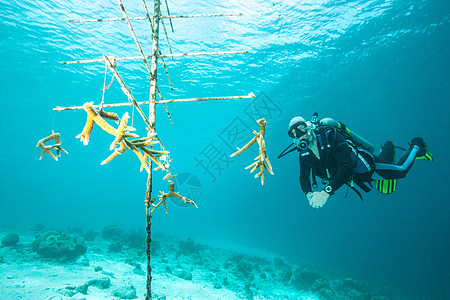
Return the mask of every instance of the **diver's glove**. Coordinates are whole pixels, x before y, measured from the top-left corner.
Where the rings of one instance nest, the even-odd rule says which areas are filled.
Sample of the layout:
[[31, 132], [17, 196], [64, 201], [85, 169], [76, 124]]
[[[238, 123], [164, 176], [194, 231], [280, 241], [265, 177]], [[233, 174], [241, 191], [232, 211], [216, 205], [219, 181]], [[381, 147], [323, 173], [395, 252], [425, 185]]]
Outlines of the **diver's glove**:
[[315, 208], [319, 208], [323, 206], [329, 198], [330, 194], [323, 190], [324, 191], [316, 192], [312, 192], [309, 198], [308, 196], [309, 192], [307, 195], [307, 196], [310, 205]]

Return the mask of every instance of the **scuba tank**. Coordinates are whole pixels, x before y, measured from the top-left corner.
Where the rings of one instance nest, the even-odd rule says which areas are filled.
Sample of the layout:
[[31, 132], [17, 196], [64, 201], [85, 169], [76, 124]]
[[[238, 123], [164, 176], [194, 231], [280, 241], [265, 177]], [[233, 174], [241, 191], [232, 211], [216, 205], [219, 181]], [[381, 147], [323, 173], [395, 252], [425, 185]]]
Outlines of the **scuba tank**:
[[[323, 126], [323, 127], [327, 126], [335, 128], [337, 130], [354, 143], [360, 146], [368, 151], [373, 154], [374, 152], [374, 146], [369, 142], [348, 128], [342, 123], [331, 118], [326, 118], [319, 120], [317, 111], [312, 115], [311, 121], [307, 121], [306, 123], [308, 131], [310, 130], [314, 131], [318, 129]], [[303, 140], [294, 139], [294, 142], [282, 151], [278, 157], [278, 159], [295, 150], [299, 151], [304, 150], [309, 146], [309, 139]]]
[[351, 141], [360, 146], [368, 151], [373, 154], [374, 152], [374, 148], [373, 144], [372, 144], [354, 132], [352, 131], [342, 123], [335, 120], [331, 118], [324, 118], [319, 121], [319, 125], [325, 126], [329, 126], [334, 127], [344, 132], [344, 133], [349, 136]]

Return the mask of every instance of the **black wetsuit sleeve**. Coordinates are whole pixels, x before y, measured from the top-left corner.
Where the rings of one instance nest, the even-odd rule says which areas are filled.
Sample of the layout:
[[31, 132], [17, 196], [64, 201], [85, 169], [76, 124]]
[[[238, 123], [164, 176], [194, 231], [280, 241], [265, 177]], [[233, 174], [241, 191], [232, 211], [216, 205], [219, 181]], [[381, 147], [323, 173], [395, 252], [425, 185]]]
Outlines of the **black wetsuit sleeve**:
[[352, 167], [351, 150], [348, 145], [344, 138], [341, 134], [337, 133], [335, 143], [335, 147], [332, 151], [332, 159], [335, 163], [337, 168], [336, 173], [333, 177], [329, 184], [332, 188], [333, 193], [340, 188], [343, 184], [349, 181], [353, 173]]
[[312, 190], [310, 180], [310, 175], [312, 167], [311, 163], [310, 163], [304, 159], [300, 156], [299, 161], [300, 159], [300, 184], [302, 189], [305, 194], [305, 196], [308, 192], [312, 192]]

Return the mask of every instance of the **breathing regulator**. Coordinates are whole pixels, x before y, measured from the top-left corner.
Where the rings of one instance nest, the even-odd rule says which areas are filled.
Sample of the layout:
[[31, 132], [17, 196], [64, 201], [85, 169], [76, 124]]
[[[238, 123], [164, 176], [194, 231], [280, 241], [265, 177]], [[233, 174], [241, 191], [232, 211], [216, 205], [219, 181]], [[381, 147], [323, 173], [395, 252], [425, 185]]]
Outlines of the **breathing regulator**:
[[[303, 134], [298, 135], [293, 141], [297, 148], [301, 150], [306, 150], [308, 147], [312, 139], [312, 134], [311, 132], [315, 130], [319, 125], [318, 114], [319, 113], [315, 112], [312, 117], [311, 120], [306, 122], [306, 126], [304, 129]], [[306, 134], [306, 139], [301, 139], [299, 138]]]

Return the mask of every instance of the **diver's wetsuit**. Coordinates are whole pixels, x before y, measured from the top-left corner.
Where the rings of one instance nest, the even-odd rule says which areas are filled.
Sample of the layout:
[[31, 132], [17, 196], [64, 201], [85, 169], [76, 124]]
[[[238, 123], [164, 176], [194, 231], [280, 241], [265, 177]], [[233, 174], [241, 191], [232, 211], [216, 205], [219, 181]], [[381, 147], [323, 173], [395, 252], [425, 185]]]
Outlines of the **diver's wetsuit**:
[[375, 167], [371, 166], [369, 171], [365, 173], [359, 174], [354, 173], [353, 169], [354, 163], [351, 153], [352, 150], [342, 134], [335, 130], [329, 129], [316, 132], [320, 161], [309, 148], [305, 150], [300, 150], [300, 184], [302, 189], [305, 194], [312, 191], [310, 179], [311, 169], [314, 176], [330, 180], [328, 184], [331, 188], [332, 194], [351, 179], [362, 189], [368, 192], [371, 188], [364, 189], [364, 182], [370, 183], [372, 181], [387, 179], [387, 180], [404, 178], [413, 165], [416, 158], [423, 156], [427, 152], [426, 145], [421, 138], [413, 138], [411, 146], [405, 155], [401, 158], [397, 164], [394, 163], [394, 146], [391, 141], [392, 147], [383, 147], [379, 156], [374, 156], [375, 160]]
[[[344, 137], [336, 131], [331, 129], [320, 133], [316, 133], [319, 153], [321, 159], [319, 160], [310, 149], [300, 151], [299, 159], [300, 163], [300, 184], [302, 189], [305, 194], [312, 191], [310, 179], [311, 170], [313, 170], [313, 174], [323, 179], [332, 178], [328, 184], [332, 189], [333, 192], [340, 188], [343, 184], [348, 182], [353, 174], [352, 167], [351, 151]], [[327, 177], [327, 169], [329, 173]]]
[[372, 176], [373, 180], [388, 179], [397, 179], [404, 178], [413, 165], [416, 157], [420, 149], [416, 144], [409, 149], [405, 155], [401, 158], [397, 164], [387, 162], [384, 158], [388, 152], [388, 157], [390, 157], [389, 151], [394, 151], [394, 148], [383, 148], [382, 151], [378, 157], [375, 157], [376, 161], [375, 168], [375, 172]]

